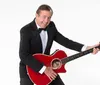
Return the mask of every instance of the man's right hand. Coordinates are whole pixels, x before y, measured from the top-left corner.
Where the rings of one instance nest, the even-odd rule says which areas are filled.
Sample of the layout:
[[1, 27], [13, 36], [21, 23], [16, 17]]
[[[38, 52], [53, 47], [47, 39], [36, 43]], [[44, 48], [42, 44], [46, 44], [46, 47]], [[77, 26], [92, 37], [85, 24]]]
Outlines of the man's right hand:
[[44, 72], [48, 77], [51, 81], [55, 79], [57, 75], [57, 73], [55, 73], [52, 69], [52, 67], [46, 67], [45, 71]]

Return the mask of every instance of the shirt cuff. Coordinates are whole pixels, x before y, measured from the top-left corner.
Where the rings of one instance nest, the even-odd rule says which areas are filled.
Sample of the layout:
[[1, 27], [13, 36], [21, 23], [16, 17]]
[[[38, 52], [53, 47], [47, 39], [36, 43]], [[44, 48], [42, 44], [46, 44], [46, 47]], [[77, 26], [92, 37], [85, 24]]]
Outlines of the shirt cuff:
[[39, 72], [40, 73], [42, 74], [45, 70], [46, 68], [44, 65]]
[[87, 47], [88, 46], [83, 46], [81, 50], [81, 51], [85, 51]]

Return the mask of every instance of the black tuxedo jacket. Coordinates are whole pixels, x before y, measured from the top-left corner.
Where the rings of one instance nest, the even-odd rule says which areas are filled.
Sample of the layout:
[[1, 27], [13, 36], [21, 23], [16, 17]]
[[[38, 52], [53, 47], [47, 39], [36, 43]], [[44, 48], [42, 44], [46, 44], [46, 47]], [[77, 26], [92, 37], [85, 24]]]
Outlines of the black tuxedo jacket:
[[[32, 22], [23, 27], [20, 31], [20, 48], [19, 53], [21, 61], [20, 62], [20, 77], [26, 77], [27, 75], [26, 69], [25, 67], [26, 65], [30, 66], [33, 70], [37, 72], [42, 68], [43, 64], [37, 61], [32, 55], [33, 54], [38, 53], [42, 53], [42, 43], [40, 38], [39, 31], [37, 28], [35, 21], [34, 19]], [[81, 49], [83, 45], [83, 44], [78, 43], [68, 39], [58, 32], [54, 23], [54, 22], [51, 21], [49, 25], [47, 27], [48, 39], [47, 46], [45, 52], [45, 54], [49, 54], [50, 52], [51, 47], [53, 42], [53, 40], [67, 48], [78, 51], [81, 51]]]

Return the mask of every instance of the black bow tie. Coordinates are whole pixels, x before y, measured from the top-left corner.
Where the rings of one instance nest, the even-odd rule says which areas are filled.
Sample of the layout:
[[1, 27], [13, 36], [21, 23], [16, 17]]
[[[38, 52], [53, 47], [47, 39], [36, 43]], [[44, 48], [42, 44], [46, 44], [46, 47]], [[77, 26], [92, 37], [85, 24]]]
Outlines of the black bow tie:
[[39, 28], [39, 31], [43, 31], [41, 30], [45, 31], [48, 29], [45, 28]]

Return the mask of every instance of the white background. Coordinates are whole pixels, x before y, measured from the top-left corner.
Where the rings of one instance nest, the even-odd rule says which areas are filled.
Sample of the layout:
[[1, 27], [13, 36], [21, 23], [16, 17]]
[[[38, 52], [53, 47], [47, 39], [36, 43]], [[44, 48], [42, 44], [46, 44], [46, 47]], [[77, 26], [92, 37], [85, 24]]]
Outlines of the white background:
[[[35, 12], [39, 5], [40, 6], [42, 4], [47, 4], [51, 6], [54, 12], [52, 19], [55, 22], [56, 26], [61, 33], [65, 36], [75, 41], [82, 43], [86, 45], [93, 45], [99, 42], [100, 40], [100, 0], [0, 0], [0, 69], [0, 85], [19, 85], [19, 45], [20, 37], [19, 32], [21, 28], [22, 27], [33, 20], [35, 16]], [[67, 69], [67, 73], [61, 74], [61, 76], [66, 85], [100, 85], [100, 51], [99, 53], [95, 55], [89, 54], [81, 58], [75, 60], [68, 63], [67, 64], [65, 68]], [[53, 47], [52, 45], [51, 53], [58, 49], [64, 50], [67, 54], [68, 56], [77, 53], [76, 51], [73, 51], [65, 48], [54, 42]]]

